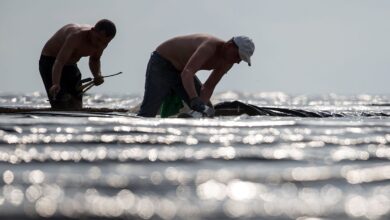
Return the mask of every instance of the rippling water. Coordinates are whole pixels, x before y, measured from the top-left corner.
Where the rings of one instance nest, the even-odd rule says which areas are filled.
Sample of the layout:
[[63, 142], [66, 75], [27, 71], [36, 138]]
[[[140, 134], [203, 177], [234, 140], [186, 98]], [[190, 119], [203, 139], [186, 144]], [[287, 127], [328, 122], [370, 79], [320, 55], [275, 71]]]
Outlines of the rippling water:
[[[246, 115], [205, 119], [148, 119], [135, 117], [134, 112], [124, 113], [66, 113], [34, 112], [27, 114], [0, 114], [0, 218], [38, 218], [42, 217], [69, 218], [202, 219], [390, 219], [390, 117], [363, 117], [365, 112], [390, 113], [390, 95], [367, 95], [343, 96], [332, 94], [320, 96], [294, 96], [281, 93], [243, 93], [227, 92], [216, 95], [214, 102], [239, 100], [260, 106], [266, 106], [342, 112], [347, 117], [335, 118], [308, 118], [259, 116], [251, 117]], [[135, 109], [142, 97], [126, 95], [89, 95], [84, 99], [85, 106]], [[39, 93], [25, 94], [1, 94], [0, 107], [48, 107], [46, 97]]]

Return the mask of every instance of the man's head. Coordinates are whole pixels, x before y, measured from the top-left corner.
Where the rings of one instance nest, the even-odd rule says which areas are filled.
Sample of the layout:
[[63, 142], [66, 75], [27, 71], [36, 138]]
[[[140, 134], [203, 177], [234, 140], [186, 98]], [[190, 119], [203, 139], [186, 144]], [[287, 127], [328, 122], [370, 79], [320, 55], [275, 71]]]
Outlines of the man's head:
[[106, 37], [110, 37], [113, 38], [116, 34], [116, 29], [115, 24], [111, 21], [107, 19], [102, 19], [96, 23], [94, 27], [96, 31], [103, 32], [105, 33]]
[[237, 63], [237, 64], [241, 62], [241, 59], [239, 55], [239, 51], [237, 46], [233, 41], [233, 39], [232, 39], [228, 41], [223, 45], [222, 53], [224, 60], [232, 64]]
[[107, 19], [101, 19], [103, 20], [98, 21], [92, 29], [91, 32], [92, 32], [91, 39], [93, 44], [97, 46], [105, 46], [113, 39], [116, 34], [116, 29], [115, 24], [111, 21]]
[[240, 59], [248, 63], [249, 66], [251, 66], [251, 59], [250, 59], [254, 52], [255, 48], [255, 46], [253, 42], [249, 37], [243, 36], [235, 36], [237, 37], [233, 37], [232, 40], [237, 47], [238, 47], [238, 51]]

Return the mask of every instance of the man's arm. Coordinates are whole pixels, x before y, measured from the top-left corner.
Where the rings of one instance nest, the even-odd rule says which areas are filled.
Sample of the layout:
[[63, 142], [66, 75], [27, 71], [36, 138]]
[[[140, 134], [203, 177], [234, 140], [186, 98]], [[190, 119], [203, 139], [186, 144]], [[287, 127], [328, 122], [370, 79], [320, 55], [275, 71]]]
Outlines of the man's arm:
[[104, 81], [101, 75], [101, 64], [100, 59], [102, 55], [103, 51], [103, 49], [90, 56], [89, 61], [89, 67], [94, 78], [95, 85], [99, 85], [103, 83]]
[[190, 99], [190, 100], [196, 97], [197, 97], [197, 95], [193, 79], [197, 71], [201, 69], [202, 65], [214, 54], [215, 50], [215, 48], [211, 45], [206, 42], [201, 45], [198, 48], [190, 58], [186, 65], [185, 66], [181, 74], [181, 77], [183, 85]]
[[60, 88], [60, 81], [63, 68], [66, 63], [74, 51], [77, 45], [78, 41], [77, 36], [73, 35], [69, 35], [71, 36], [68, 36], [58, 54], [54, 63], [52, 70], [52, 86], [50, 89], [49, 93], [53, 96], [54, 96], [59, 92]]
[[100, 67], [101, 67], [100, 59], [103, 51], [102, 50], [90, 56], [89, 61], [89, 67], [91, 71], [92, 74], [95, 78], [101, 76], [101, 71]]
[[233, 65], [228, 65], [216, 69], [212, 72], [206, 81], [203, 85], [201, 89], [200, 97], [201, 99], [204, 103], [208, 103], [213, 93], [216, 86], [219, 82], [225, 73], [226, 73], [230, 70]]

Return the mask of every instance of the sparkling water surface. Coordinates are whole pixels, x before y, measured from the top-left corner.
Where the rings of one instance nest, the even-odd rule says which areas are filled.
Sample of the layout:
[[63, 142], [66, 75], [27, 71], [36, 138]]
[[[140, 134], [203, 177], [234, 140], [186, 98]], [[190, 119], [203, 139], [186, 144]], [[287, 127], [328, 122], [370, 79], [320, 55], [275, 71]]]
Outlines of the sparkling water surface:
[[[141, 118], [134, 116], [142, 97], [131, 95], [87, 95], [84, 100], [85, 107], [129, 109], [128, 113], [40, 112], [9, 114], [0, 114], [0, 218], [24, 219], [47, 218], [95, 219], [99, 218], [162, 219], [390, 219], [390, 117], [363, 116], [370, 112], [390, 114], [390, 95], [343, 95], [330, 94], [318, 96], [292, 95], [281, 93], [248, 93], [226, 92], [215, 95], [213, 102], [238, 100], [259, 106], [291, 108], [317, 111], [322, 110], [341, 113], [346, 117], [314, 118], [259, 116], [228, 116], [211, 119]], [[0, 93], [0, 107], [19, 108], [49, 108], [46, 96], [40, 93], [14, 94]]]

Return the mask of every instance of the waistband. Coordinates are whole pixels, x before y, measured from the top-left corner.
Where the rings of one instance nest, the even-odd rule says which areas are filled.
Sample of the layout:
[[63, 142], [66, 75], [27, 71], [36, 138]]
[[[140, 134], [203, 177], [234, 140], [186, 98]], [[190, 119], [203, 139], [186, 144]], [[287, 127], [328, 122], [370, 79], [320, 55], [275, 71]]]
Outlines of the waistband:
[[[51, 56], [41, 55], [40, 58], [39, 63], [40, 61], [43, 65], [43, 63], [50, 64], [50, 65], [54, 64], [54, 63], [56, 59], [56, 57]], [[73, 67], [77, 67], [77, 64], [65, 64], [64, 67], [70, 66]]]
[[156, 58], [161, 62], [162, 62], [175, 70], [179, 72], [180, 72], [180, 71], [176, 69], [176, 68], [169, 60], [165, 58], [156, 51], [153, 51], [151, 55], [152, 58]]
[[40, 61], [55, 62], [56, 58], [56, 57], [51, 56], [41, 55], [40, 57]]

